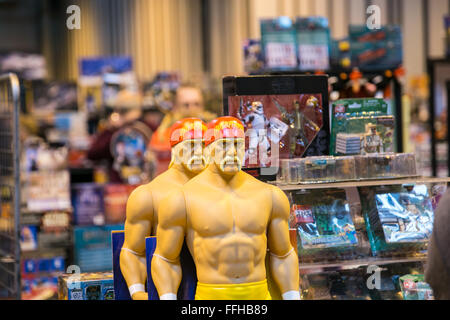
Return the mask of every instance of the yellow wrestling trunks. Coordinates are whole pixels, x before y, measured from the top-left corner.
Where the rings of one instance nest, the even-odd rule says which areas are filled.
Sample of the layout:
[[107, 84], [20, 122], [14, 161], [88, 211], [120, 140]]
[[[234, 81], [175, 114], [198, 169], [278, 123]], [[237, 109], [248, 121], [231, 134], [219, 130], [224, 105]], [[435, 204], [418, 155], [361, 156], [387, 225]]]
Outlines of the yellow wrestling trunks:
[[267, 281], [265, 278], [264, 280], [256, 282], [237, 284], [206, 284], [198, 282], [195, 296], [195, 300], [272, 300], [271, 296], [268, 289]]

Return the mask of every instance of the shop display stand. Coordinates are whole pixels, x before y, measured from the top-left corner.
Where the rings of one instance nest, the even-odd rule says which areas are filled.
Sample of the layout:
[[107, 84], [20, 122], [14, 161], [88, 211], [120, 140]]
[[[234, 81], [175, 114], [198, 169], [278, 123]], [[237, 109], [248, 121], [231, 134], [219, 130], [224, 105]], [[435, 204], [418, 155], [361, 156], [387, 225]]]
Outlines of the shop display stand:
[[20, 240], [19, 236], [20, 218], [20, 183], [19, 150], [19, 119], [20, 97], [20, 86], [18, 78], [15, 74], [10, 73], [5, 75], [0, 75], [0, 203], [1, 207], [0, 214], [0, 298], [20, 299], [21, 295], [20, 262]]
[[[382, 266], [387, 267], [397, 265], [420, 265], [422, 269], [427, 258], [425, 253], [419, 254], [409, 254], [398, 256], [393, 255], [389, 256], [373, 256], [369, 254], [365, 257], [361, 257], [354, 259], [337, 259], [334, 261], [327, 261], [309, 262], [303, 261], [299, 256], [299, 273], [301, 277], [307, 277], [308, 275], [321, 274], [350, 270], [355, 270], [362, 267], [377, 266]], [[371, 188], [385, 186], [403, 185], [406, 187], [421, 184], [429, 185], [444, 184], [448, 185], [450, 182], [450, 177], [444, 178], [414, 177], [405, 178], [378, 180], [355, 181], [328, 183], [304, 184], [289, 184], [273, 183], [288, 194], [292, 192], [311, 189], [342, 189], [346, 191], [346, 194], [360, 194], [359, 188]], [[350, 210], [353, 211], [353, 217], [358, 216], [358, 224], [361, 225], [362, 221], [361, 202], [359, 198], [359, 203], [350, 203]], [[301, 280], [302, 291], [308, 289], [308, 281]]]
[[[431, 162], [432, 176], [437, 176], [438, 172], [437, 140], [435, 135], [436, 129], [436, 104], [435, 89], [438, 84], [437, 74], [439, 73], [439, 68], [446, 67], [450, 67], [450, 59], [427, 59], [427, 72], [429, 76], [429, 110], [430, 114], [429, 119], [429, 123], [431, 134]], [[449, 87], [450, 76], [447, 75], [446, 92], [447, 90], [447, 104], [446, 111], [448, 114], [448, 110], [450, 103], [450, 85]], [[448, 149], [447, 162], [448, 171], [450, 174], [450, 148]], [[447, 114], [447, 130], [450, 126], [450, 120]], [[446, 140], [448, 144], [448, 132]]]
[[276, 184], [279, 188], [285, 191], [293, 190], [310, 189], [317, 189], [340, 188], [363, 187], [379, 186], [396, 185], [423, 184], [441, 184], [450, 183], [450, 178], [440, 178], [418, 177], [412, 178], [400, 178], [396, 179], [376, 180], [369, 180], [353, 181], [343, 182], [327, 183], [305, 184]]
[[[396, 121], [396, 142], [397, 148], [396, 152], [403, 153], [403, 124], [402, 101], [402, 94], [403, 88], [401, 83], [395, 76], [391, 76], [392, 82], [394, 114]], [[274, 71], [266, 70], [260, 73], [253, 73], [250, 75], [256, 75], [260, 74], [267, 75], [283, 75], [306, 74], [314, 74], [316, 71]], [[386, 72], [389, 71], [393, 75], [395, 72], [394, 68], [393, 70], [377, 70], [368, 71], [360, 70], [365, 78], [373, 78], [377, 76], [385, 76]], [[339, 79], [342, 74], [344, 74], [348, 77], [352, 70], [335, 68], [324, 72], [323, 73], [329, 76], [337, 77]]]

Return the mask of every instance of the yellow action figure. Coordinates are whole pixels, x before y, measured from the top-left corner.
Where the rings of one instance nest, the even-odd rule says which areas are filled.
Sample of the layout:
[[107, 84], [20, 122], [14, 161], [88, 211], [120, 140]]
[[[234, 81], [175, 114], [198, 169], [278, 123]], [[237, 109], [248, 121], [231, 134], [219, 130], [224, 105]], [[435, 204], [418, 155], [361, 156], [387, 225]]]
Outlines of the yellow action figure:
[[171, 163], [168, 170], [158, 176], [152, 181], [135, 189], [129, 197], [126, 209], [125, 238], [120, 257], [120, 265], [122, 273], [127, 283], [132, 299], [137, 300], [148, 300], [148, 293], [144, 291], [147, 274], [145, 252], [145, 238], [156, 234], [158, 219], [157, 212], [162, 199], [175, 189], [180, 187], [203, 170], [206, 165], [206, 159], [203, 155], [204, 136], [206, 131], [206, 125], [199, 118], [187, 118], [178, 121], [172, 126], [170, 138], [172, 157]]
[[205, 143], [211, 153], [211, 162], [207, 169], [173, 192], [161, 202], [159, 209], [159, 222], [157, 232], [157, 245], [152, 261], [152, 277], [161, 300], [176, 299], [176, 294], [182, 277], [179, 257], [182, 246], [185, 239], [196, 266], [198, 280], [195, 300], [209, 299], [220, 300], [251, 299], [260, 300], [271, 299], [267, 284], [265, 258], [269, 253], [269, 269], [284, 299], [300, 299], [299, 290], [299, 271], [298, 258], [290, 242], [288, 222], [290, 207], [287, 197], [279, 188], [260, 181], [241, 170], [245, 154], [244, 127], [238, 119], [231, 117], [221, 117], [215, 122], [213, 134], [206, 134]]

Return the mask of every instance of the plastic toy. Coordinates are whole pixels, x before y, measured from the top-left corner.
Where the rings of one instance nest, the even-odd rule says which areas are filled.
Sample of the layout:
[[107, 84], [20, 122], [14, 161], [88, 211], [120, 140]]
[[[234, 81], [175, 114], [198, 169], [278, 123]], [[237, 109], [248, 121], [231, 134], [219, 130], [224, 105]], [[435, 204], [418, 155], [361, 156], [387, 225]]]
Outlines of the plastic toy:
[[284, 299], [299, 299], [299, 273], [298, 258], [290, 242], [288, 222], [289, 214], [289, 202], [285, 194], [278, 188], [260, 181], [241, 170], [245, 152], [244, 127], [238, 119], [233, 117], [222, 117], [217, 119], [214, 128], [214, 134], [205, 139], [205, 145], [211, 145], [211, 156], [213, 161], [208, 168], [165, 199], [159, 206], [159, 222], [157, 232], [158, 240], [151, 267], [152, 277], [161, 299], [176, 299], [176, 294], [182, 276], [179, 258], [184, 239], [192, 255], [196, 267], [198, 280], [195, 299], [200, 300], [206, 299], [221, 300], [247, 299], [260, 300], [270, 299], [265, 262], [266, 254], [269, 254], [269, 269]]
[[145, 291], [145, 283], [147, 275], [145, 253], [145, 237], [156, 234], [156, 230], [159, 218], [157, 213], [161, 202], [169, 193], [180, 187], [204, 169], [207, 161], [203, 153], [203, 141], [207, 126], [198, 118], [186, 118], [175, 123], [171, 128], [170, 142], [172, 149], [172, 159], [169, 169], [150, 182], [135, 189], [130, 196], [127, 203], [127, 216], [125, 224], [125, 239], [120, 258], [120, 267], [130, 290], [130, 294], [133, 299], [142, 299], [147, 300], [148, 296]]

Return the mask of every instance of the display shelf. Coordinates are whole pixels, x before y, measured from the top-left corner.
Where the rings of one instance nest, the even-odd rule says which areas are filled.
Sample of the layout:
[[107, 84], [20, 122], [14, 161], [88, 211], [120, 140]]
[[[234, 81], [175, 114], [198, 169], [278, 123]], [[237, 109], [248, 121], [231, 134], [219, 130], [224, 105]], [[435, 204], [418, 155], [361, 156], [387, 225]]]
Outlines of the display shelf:
[[403, 263], [420, 262], [425, 262], [427, 258], [426, 256], [420, 256], [416, 257], [410, 257], [400, 258], [396, 257], [382, 258], [373, 257], [364, 259], [352, 260], [343, 261], [343, 260], [332, 263], [300, 263], [299, 268], [301, 274], [309, 274], [320, 273], [330, 271], [335, 271], [353, 269], [363, 266], [375, 265], [379, 266], [383, 265]]
[[282, 184], [275, 182], [273, 183], [281, 189], [285, 191], [298, 190], [305, 189], [317, 189], [340, 188], [362, 187], [379, 186], [391, 185], [410, 184], [431, 184], [450, 183], [450, 177], [442, 178], [414, 177], [412, 178], [400, 178], [394, 179], [374, 180], [352, 181], [342, 182], [326, 183], [304, 184]]

